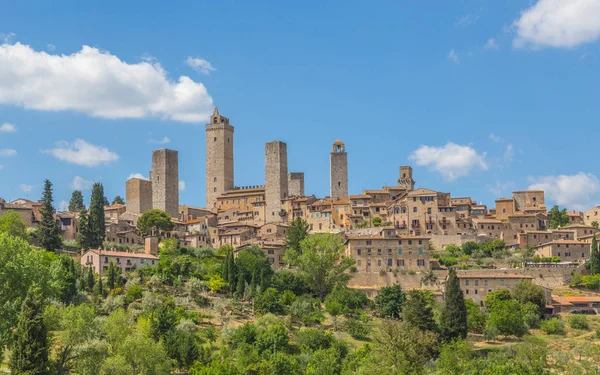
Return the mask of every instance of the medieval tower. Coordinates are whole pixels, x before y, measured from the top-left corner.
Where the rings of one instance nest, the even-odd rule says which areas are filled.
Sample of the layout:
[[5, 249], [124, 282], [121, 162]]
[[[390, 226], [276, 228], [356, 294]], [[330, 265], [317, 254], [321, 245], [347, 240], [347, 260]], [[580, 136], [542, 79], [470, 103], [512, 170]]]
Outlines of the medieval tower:
[[152, 204], [152, 208], [162, 210], [168, 213], [173, 217], [178, 217], [179, 213], [179, 189], [178, 166], [178, 150], [160, 149], [152, 151], [152, 170], [151, 174]]
[[288, 197], [288, 179], [287, 156], [287, 144], [279, 141], [272, 141], [265, 144], [265, 184], [266, 222], [276, 222], [280, 221], [279, 215], [282, 208], [281, 199]]
[[332, 151], [330, 155], [330, 195], [334, 198], [344, 197], [348, 196], [348, 168], [347, 155], [344, 143], [340, 140], [336, 140], [332, 146]]
[[152, 209], [152, 184], [150, 180], [138, 178], [131, 178], [126, 183], [126, 211], [137, 214], [141, 214], [148, 210]]
[[216, 207], [217, 198], [226, 191], [234, 188], [234, 168], [233, 139], [234, 127], [229, 124], [229, 119], [220, 115], [216, 106], [208, 124], [206, 124], [206, 208], [210, 210]]
[[415, 181], [413, 180], [412, 173], [412, 167], [408, 166], [400, 166], [400, 173], [398, 181], [398, 186], [404, 188], [408, 191], [410, 191], [414, 190]]
[[288, 176], [288, 196], [293, 197], [297, 197], [304, 196], [304, 172], [291, 172]]

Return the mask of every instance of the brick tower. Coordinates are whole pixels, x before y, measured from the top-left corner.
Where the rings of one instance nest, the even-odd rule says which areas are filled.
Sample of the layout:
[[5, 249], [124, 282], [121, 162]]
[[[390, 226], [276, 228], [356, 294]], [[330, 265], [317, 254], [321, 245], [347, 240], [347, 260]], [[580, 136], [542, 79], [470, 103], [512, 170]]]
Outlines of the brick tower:
[[412, 175], [412, 167], [408, 166], [400, 166], [400, 173], [398, 181], [398, 186], [400, 187], [404, 187], [407, 191], [411, 191], [414, 190], [415, 181], [413, 180]]
[[155, 209], [160, 209], [168, 213], [173, 217], [179, 217], [179, 191], [178, 187], [179, 183], [178, 172], [178, 150], [160, 149], [152, 151], [152, 170], [151, 174], [152, 190], [152, 207]]
[[281, 199], [288, 197], [288, 179], [287, 156], [287, 144], [279, 141], [272, 141], [265, 144], [265, 184], [266, 222], [277, 222], [281, 220], [279, 214], [281, 210]]
[[340, 140], [336, 140], [332, 146], [332, 151], [330, 155], [330, 194], [332, 198], [344, 197], [348, 196], [348, 169], [347, 154], [345, 151], [345, 144]]
[[210, 210], [216, 207], [217, 198], [226, 191], [234, 188], [234, 166], [233, 139], [234, 127], [229, 124], [229, 119], [219, 114], [217, 106], [214, 111], [210, 119], [210, 123], [206, 125], [206, 208]]

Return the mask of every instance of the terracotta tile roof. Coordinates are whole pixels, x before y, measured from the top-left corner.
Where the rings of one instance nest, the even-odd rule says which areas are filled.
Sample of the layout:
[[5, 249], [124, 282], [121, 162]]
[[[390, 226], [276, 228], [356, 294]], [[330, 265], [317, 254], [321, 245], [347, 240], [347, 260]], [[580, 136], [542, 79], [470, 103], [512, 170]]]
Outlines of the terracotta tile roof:
[[133, 253], [121, 251], [91, 249], [86, 252], [92, 252], [96, 254], [100, 254], [101, 256], [118, 257], [122, 257], [152, 259], [158, 260], [158, 257], [150, 254], [140, 253]]

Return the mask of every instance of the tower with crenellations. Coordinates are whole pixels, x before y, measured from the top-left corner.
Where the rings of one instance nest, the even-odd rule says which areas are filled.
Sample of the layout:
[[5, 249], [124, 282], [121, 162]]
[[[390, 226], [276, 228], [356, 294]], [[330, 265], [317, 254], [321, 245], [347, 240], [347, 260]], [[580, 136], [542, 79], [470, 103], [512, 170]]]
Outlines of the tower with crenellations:
[[206, 124], [206, 209], [216, 209], [217, 198], [225, 192], [234, 188], [234, 164], [233, 139], [234, 127], [229, 124], [229, 119], [220, 115], [216, 106], [208, 124]]
[[344, 143], [340, 140], [336, 140], [332, 146], [332, 151], [330, 155], [330, 194], [332, 198], [344, 197], [348, 196], [348, 166], [347, 155]]
[[398, 187], [399, 186], [404, 188], [408, 191], [410, 191], [414, 190], [415, 181], [413, 180], [412, 173], [412, 167], [410, 166], [400, 166], [399, 171]]
[[266, 222], [275, 222], [280, 221], [279, 215], [282, 208], [281, 200], [288, 197], [288, 178], [287, 155], [287, 144], [280, 141], [272, 141], [265, 144], [265, 192], [266, 214]]

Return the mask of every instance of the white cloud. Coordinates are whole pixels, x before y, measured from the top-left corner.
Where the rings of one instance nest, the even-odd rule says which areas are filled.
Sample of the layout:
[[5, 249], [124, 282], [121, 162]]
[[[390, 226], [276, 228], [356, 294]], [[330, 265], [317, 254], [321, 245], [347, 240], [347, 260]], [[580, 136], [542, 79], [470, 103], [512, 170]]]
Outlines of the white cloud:
[[484, 170], [489, 169], [485, 160], [486, 153], [478, 154], [476, 150], [469, 146], [463, 146], [448, 142], [445, 146], [441, 147], [429, 146], [422, 146], [412, 153], [409, 158], [415, 161], [418, 166], [427, 166], [431, 170], [438, 172], [448, 181], [453, 181], [459, 177], [468, 175], [473, 168], [478, 168]]
[[598, 203], [593, 199], [597, 199], [600, 192], [600, 182], [596, 176], [590, 173], [580, 172], [574, 175], [543, 176], [539, 177], [530, 177], [531, 184], [528, 189], [537, 190], [544, 190], [546, 198], [548, 198], [556, 204], [567, 209], [586, 210]]
[[489, 136], [489, 138], [493, 141], [497, 143], [503, 142], [503, 140], [502, 138], [498, 136], [493, 133], [490, 133]]
[[467, 27], [479, 20], [480, 16], [475, 14], [467, 14], [462, 16], [455, 21], [455, 26], [458, 27]]
[[180, 180], [178, 185], [179, 191], [184, 191], [186, 187], [186, 185], [184, 181], [182, 180]]
[[545, 47], [570, 48], [578, 45], [595, 41], [600, 37], [600, 1], [596, 0], [539, 0], [534, 6], [522, 12], [520, 18], [512, 23], [516, 28], [517, 34], [513, 42], [516, 47]]
[[16, 36], [16, 34], [12, 32], [8, 33], [9, 34], [0, 33], [0, 37], [6, 45], [12, 43], [12, 41]]
[[87, 180], [79, 176], [75, 176], [71, 184], [72, 189], [77, 190], [90, 190], [95, 182]]
[[67, 201], [63, 200], [59, 202], [58, 209], [59, 212], [63, 212], [68, 211], [68, 209], [69, 203]]
[[505, 192], [513, 186], [513, 182], [509, 182], [501, 183], [500, 181], [496, 181], [496, 184], [492, 186], [488, 186], [488, 190], [497, 197], [499, 197], [503, 196]]
[[514, 158], [515, 152], [512, 144], [508, 144], [505, 149], [504, 156], [504, 161], [507, 162], [511, 162]]
[[71, 110], [85, 113], [91, 116], [106, 118], [136, 118], [155, 117], [186, 122], [200, 122], [206, 120], [212, 112], [213, 102], [204, 85], [185, 76], [181, 76], [174, 82], [159, 63], [143, 61], [132, 65], [107, 52], [84, 45], [81, 50], [70, 55], [61, 55], [35, 50], [29, 46], [18, 43], [0, 45], [0, 104], [19, 106], [29, 109], [53, 111]]
[[209, 61], [196, 57], [197, 58], [189, 57], [188, 57], [185, 61], [186, 64], [191, 67], [198, 72], [199, 72], [205, 75], [209, 75], [211, 71], [212, 71], [216, 70]]
[[65, 141], [61, 141], [57, 143], [57, 148], [49, 150], [43, 150], [44, 153], [48, 153], [61, 160], [74, 164], [90, 167], [94, 167], [103, 164], [107, 164], [116, 160], [120, 157], [117, 154], [103, 147], [93, 145], [81, 139], [77, 139], [71, 144]]
[[448, 55], [448, 59], [457, 64], [460, 62], [458, 54], [455, 51], [454, 49], [451, 49]]
[[489, 38], [491, 39], [488, 39], [484, 46], [485, 49], [491, 49], [495, 50], [499, 48], [499, 46], [497, 42], [494, 38]]
[[0, 149], [0, 157], [8, 157], [13, 156], [17, 154], [17, 151], [13, 149]]
[[16, 128], [13, 124], [9, 123], [2, 123], [4, 124], [0, 125], [0, 133], [11, 133], [16, 132]]
[[153, 139], [149, 139], [149, 142], [152, 143], [161, 144], [165, 144], [170, 143], [171, 139], [165, 136], [161, 139], [157, 140]]
[[127, 180], [134, 178], [145, 180], [149, 180], [150, 179], [144, 176], [140, 173], [133, 173], [128, 176]]
[[56, 46], [53, 44], [47, 44], [47, 49], [50, 51], [54, 51], [56, 50]]
[[33, 186], [32, 185], [22, 184], [19, 186], [22, 192], [28, 193], [32, 192], [33, 188]]

